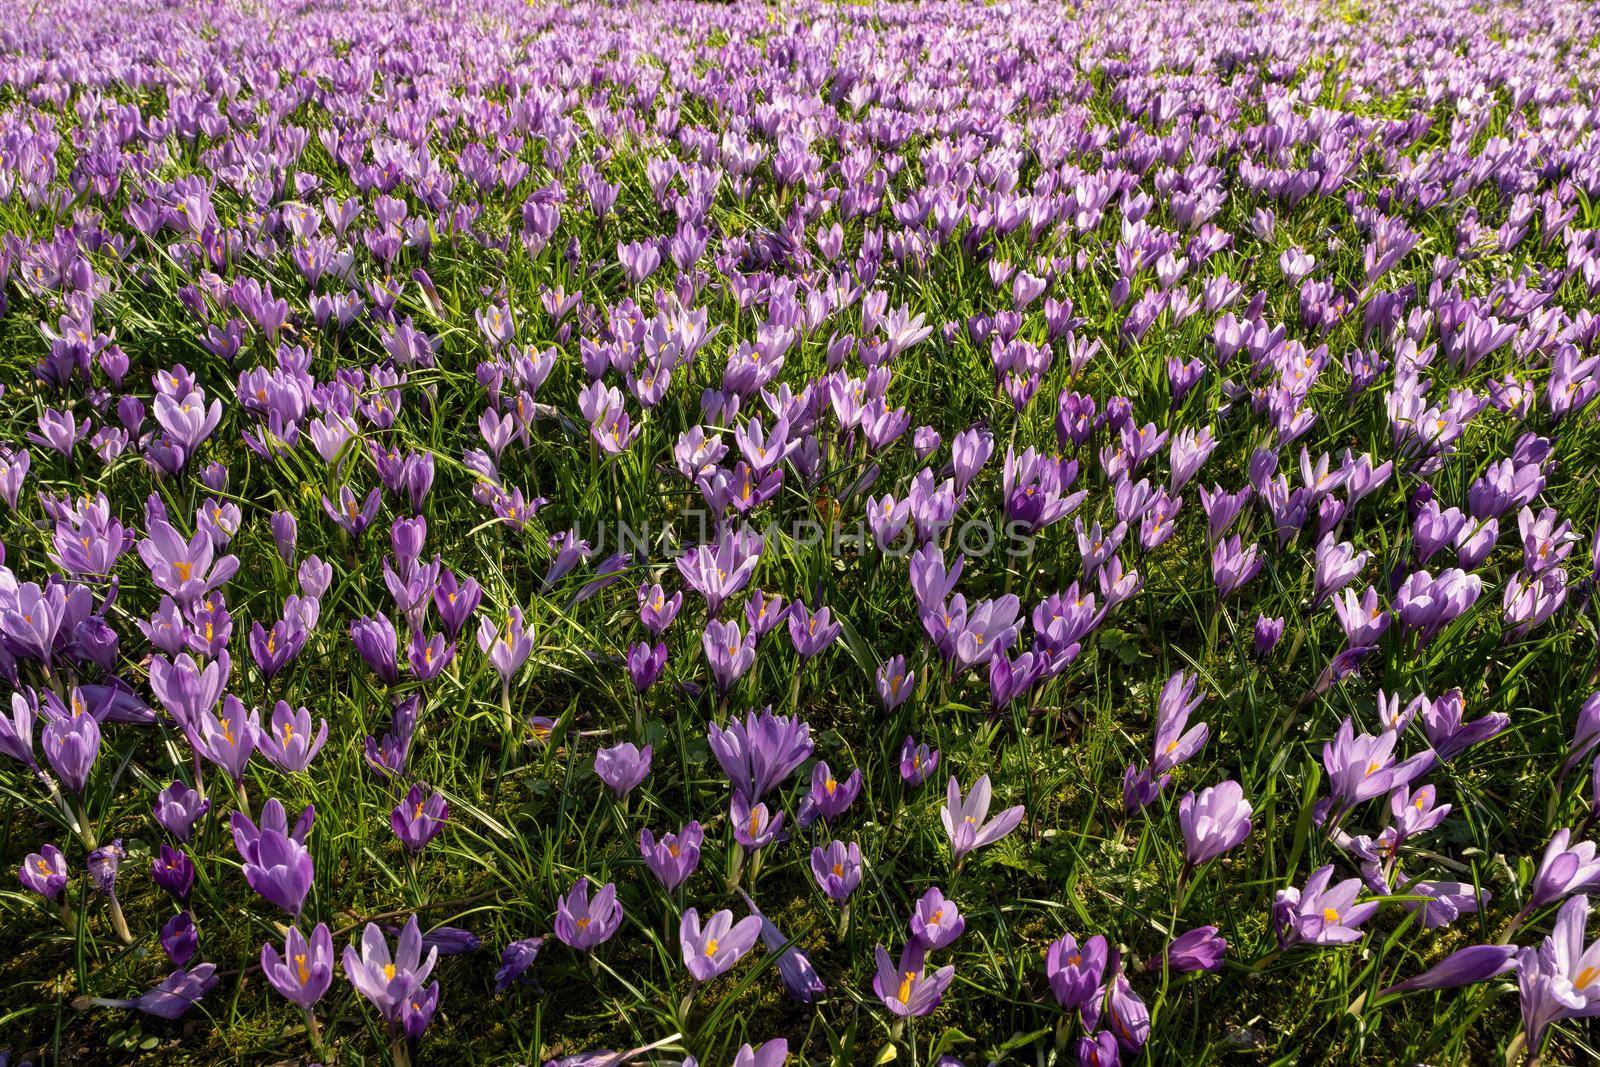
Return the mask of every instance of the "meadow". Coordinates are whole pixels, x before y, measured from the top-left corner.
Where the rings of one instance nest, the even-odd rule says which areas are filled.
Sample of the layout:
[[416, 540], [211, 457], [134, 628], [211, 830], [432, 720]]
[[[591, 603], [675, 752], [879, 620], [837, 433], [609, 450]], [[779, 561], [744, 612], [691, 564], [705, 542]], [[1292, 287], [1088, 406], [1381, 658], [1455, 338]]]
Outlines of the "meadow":
[[1578, 0], [1356, 0], [645, 4], [503, 0], [0, 0], [0, 1063], [645, 1064], [1560, 1064], [1600, 1059], [1600, 941], [1588, 941], [1600, 805], [1600, 404], [1600, 8]]

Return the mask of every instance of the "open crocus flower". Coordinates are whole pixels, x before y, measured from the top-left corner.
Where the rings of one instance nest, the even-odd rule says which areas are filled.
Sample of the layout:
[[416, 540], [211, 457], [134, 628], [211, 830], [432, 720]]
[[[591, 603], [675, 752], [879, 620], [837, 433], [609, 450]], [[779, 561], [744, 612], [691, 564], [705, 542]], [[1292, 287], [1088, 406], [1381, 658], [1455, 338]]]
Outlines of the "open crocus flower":
[[1050, 945], [1046, 953], [1046, 975], [1051, 989], [1062, 1009], [1069, 1012], [1080, 1010], [1098, 997], [1108, 960], [1108, 946], [1105, 937], [1098, 935], [1091, 937], [1080, 946], [1072, 934], [1067, 934]]
[[327, 925], [319, 923], [308, 940], [295, 926], [289, 928], [282, 956], [270, 942], [262, 945], [260, 957], [262, 971], [277, 993], [308, 1012], [327, 992], [331, 984], [334, 959], [331, 935]]
[[425, 791], [422, 783], [414, 783], [407, 795], [391, 812], [390, 825], [396, 836], [409, 853], [416, 854], [439, 833], [448, 817], [448, 804], [445, 797], [437, 791]]
[[887, 1009], [898, 1017], [920, 1017], [928, 1014], [937, 1008], [954, 977], [954, 966], [948, 965], [929, 974], [925, 969], [925, 951], [913, 941], [904, 948], [897, 966], [882, 945], [875, 947], [876, 972], [873, 981], [873, 989]]
[[668, 891], [674, 890], [696, 870], [699, 864], [704, 833], [698, 821], [691, 821], [678, 834], [666, 833], [658, 842], [647, 828], [640, 831], [640, 851], [647, 865]]
[[554, 927], [556, 937], [571, 948], [586, 952], [611, 938], [620, 926], [624, 912], [614, 884], [608, 883], [591, 898], [589, 894], [589, 879], [580, 876], [566, 896], [559, 901]]
[[1363, 934], [1359, 927], [1378, 909], [1378, 901], [1356, 903], [1363, 882], [1357, 878], [1351, 878], [1329, 887], [1335, 867], [1328, 865], [1314, 871], [1302, 890], [1291, 887], [1278, 891], [1273, 908], [1273, 923], [1281, 945], [1311, 944], [1324, 945], [1345, 944], [1360, 940]]
[[292, 773], [304, 772], [326, 742], [328, 733], [327, 719], [322, 719], [316, 733], [312, 732], [310, 711], [304, 707], [296, 709], [280, 699], [275, 705], [270, 720], [270, 728], [259, 731], [255, 741], [263, 754], [281, 770]]
[[414, 914], [408, 920], [399, 937], [392, 955], [381, 928], [373, 923], [367, 924], [359, 942], [346, 947], [342, 957], [343, 970], [357, 991], [367, 998], [391, 1026], [400, 1026], [405, 1006], [413, 1000], [435, 965], [439, 951], [431, 947], [423, 956], [423, 943], [417, 920]]
[[932, 887], [918, 901], [914, 909], [910, 923], [913, 938], [928, 950], [941, 949], [947, 947], [955, 941], [965, 929], [965, 920], [954, 902], [946, 899], [938, 887]]
[[39, 851], [26, 856], [19, 870], [19, 880], [23, 886], [43, 896], [47, 901], [54, 902], [59, 898], [69, 879], [70, 872], [63, 854], [55, 845], [46, 843]]
[[957, 780], [953, 775], [948, 779], [946, 804], [941, 810], [941, 817], [950, 842], [954, 859], [959, 864], [966, 855], [977, 848], [991, 844], [1003, 838], [1019, 825], [1024, 815], [1024, 807], [1019, 805], [1006, 809], [992, 819], [988, 819], [992, 790], [988, 775], [982, 775], [964, 800]]
[[698, 982], [705, 982], [725, 972], [753, 947], [761, 931], [761, 919], [753, 914], [735, 923], [731, 911], [721, 910], [710, 916], [702, 925], [697, 909], [689, 908], [680, 921], [680, 941], [683, 960], [692, 977]]

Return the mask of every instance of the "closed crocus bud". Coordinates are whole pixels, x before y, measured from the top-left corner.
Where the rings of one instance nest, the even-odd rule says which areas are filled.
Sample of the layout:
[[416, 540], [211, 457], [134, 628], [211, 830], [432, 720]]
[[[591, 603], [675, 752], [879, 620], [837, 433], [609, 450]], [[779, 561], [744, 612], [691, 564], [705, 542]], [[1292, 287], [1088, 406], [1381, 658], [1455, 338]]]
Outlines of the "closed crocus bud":
[[647, 744], [642, 750], [632, 743], [624, 742], [610, 748], [600, 750], [595, 757], [595, 772], [619, 800], [640, 784], [649, 773], [652, 759], [653, 747]]
[[275, 544], [280, 557], [286, 565], [293, 565], [298, 531], [296, 518], [292, 512], [279, 510], [272, 513], [270, 524]]
[[1179, 819], [1185, 840], [1185, 865], [1192, 868], [1228, 851], [1244, 840], [1251, 830], [1251, 805], [1244, 799], [1241, 785], [1229, 780], [1182, 797], [1179, 807]]
[[1132, 988], [1125, 975], [1118, 973], [1112, 981], [1106, 1007], [1107, 1023], [1120, 1048], [1127, 1053], [1138, 1053], [1148, 1041], [1150, 1026], [1150, 1017], [1144, 1002]]
[[499, 966], [495, 974], [495, 992], [503, 992], [515, 983], [530, 981], [526, 974], [537, 958], [546, 940], [542, 936], [515, 941], [507, 945], [502, 951]]
[[1476, 983], [1506, 972], [1514, 967], [1518, 950], [1515, 945], [1473, 945], [1456, 951], [1422, 974], [1388, 987], [1380, 992], [1378, 996], [1421, 990], [1447, 989]]
[[[1227, 946], [1227, 941], [1219, 936], [1216, 926], [1203, 926], [1181, 934], [1170, 942], [1164, 954], [1165, 964], [1169, 970], [1178, 973], [1197, 971], [1213, 971], [1219, 969]], [[1151, 970], [1162, 966], [1162, 957], [1157, 957], [1147, 965]]]
[[1283, 617], [1270, 618], [1264, 615], [1258, 615], [1254, 627], [1254, 636], [1252, 650], [1256, 658], [1265, 658], [1276, 646], [1284, 633], [1285, 621]]

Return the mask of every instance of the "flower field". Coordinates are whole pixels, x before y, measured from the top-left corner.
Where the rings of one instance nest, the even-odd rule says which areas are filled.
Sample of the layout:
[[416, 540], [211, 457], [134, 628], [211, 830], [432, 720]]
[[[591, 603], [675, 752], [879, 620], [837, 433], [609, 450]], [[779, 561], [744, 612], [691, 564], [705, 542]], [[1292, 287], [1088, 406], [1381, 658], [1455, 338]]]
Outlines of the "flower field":
[[1600, 807], [1600, 8], [1579, 0], [1358, 0], [641, 4], [340, 0], [3, 0], [0, 61], [0, 863], [0, 1063], [1082, 1064], [1579, 1063], [1600, 1059], [1600, 940], [1589, 942]]

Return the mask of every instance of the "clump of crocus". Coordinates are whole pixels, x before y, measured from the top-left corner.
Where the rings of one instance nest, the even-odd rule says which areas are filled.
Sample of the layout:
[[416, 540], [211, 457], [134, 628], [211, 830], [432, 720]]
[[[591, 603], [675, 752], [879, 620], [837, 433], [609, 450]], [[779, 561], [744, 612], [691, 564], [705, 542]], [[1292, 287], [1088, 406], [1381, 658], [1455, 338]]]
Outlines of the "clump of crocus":
[[388, 1024], [394, 1041], [392, 1052], [396, 1060], [408, 1065], [410, 1060], [408, 1042], [413, 1043], [425, 1032], [439, 1003], [439, 983], [423, 986], [437, 961], [438, 948], [428, 948], [424, 957], [424, 946], [417, 920], [413, 914], [402, 930], [392, 955], [382, 930], [375, 924], [367, 923], [359, 943], [345, 947], [342, 959], [343, 969], [355, 989], [369, 1000]]

